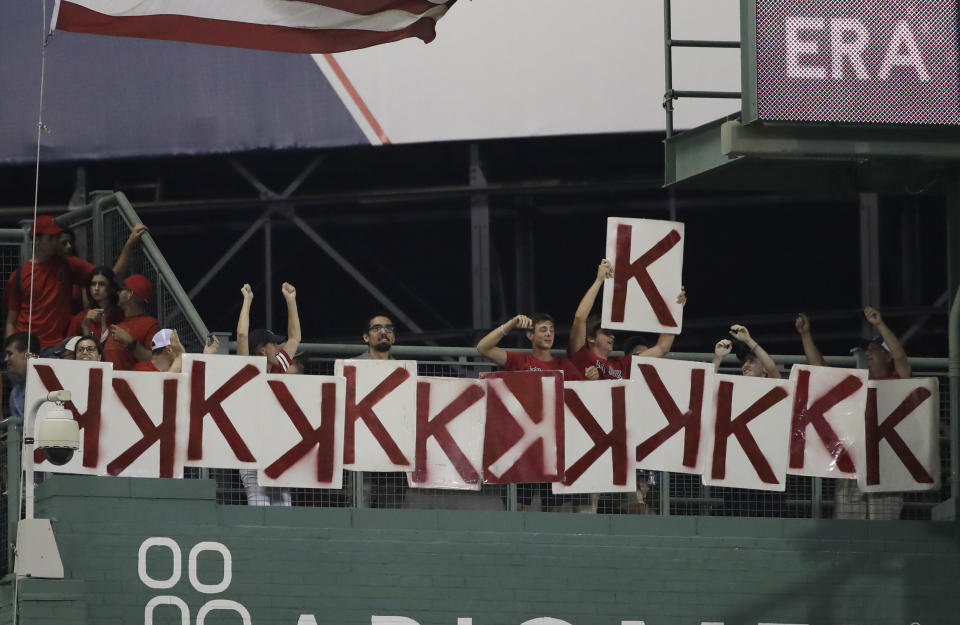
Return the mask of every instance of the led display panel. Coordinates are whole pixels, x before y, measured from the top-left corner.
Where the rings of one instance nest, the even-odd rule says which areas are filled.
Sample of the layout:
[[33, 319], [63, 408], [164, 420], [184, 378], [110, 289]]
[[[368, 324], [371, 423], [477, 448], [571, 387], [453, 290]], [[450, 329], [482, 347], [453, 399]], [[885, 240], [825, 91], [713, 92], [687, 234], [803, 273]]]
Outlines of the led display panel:
[[957, 2], [953, 0], [754, 0], [756, 12], [756, 118], [768, 121], [804, 121], [879, 124], [934, 124], [951, 125], [960, 123], [960, 76], [958, 72]]

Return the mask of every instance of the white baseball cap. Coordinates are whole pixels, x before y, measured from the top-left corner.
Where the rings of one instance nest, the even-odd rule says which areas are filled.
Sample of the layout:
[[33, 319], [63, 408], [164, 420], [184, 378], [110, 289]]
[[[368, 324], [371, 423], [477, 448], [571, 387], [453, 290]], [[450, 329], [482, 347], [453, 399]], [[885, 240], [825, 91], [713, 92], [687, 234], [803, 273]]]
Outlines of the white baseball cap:
[[161, 349], [171, 345], [171, 337], [173, 333], [173, 329], [161, 329], [152, 337], [152, 349], [155, 350]]

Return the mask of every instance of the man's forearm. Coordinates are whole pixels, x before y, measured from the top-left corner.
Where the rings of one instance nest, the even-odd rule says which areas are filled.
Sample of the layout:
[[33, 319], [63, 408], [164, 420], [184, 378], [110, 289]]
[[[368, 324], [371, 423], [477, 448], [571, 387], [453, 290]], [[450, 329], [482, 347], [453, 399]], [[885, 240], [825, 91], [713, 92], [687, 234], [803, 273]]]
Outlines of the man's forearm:
[[801, 334], [801, 339], [804, 353], [807, 360], [808, 364], [815, 366], [823, 366], [825, 362], [819, 350], [812, 339], [812, 335], [808, 333], [804, 334]]

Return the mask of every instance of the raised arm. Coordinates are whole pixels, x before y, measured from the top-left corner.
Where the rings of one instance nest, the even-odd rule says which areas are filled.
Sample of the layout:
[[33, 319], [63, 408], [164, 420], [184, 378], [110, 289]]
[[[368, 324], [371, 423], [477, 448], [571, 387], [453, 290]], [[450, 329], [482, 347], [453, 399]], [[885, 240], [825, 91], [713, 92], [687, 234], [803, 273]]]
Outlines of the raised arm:
[[287, 331], [287, 337], [283, 348], [289, 355], [291, 359], [295, 356], [302, 339], [300, 320], [296, 300], [296, 289], [291, 283], [284, 282], [281, 287], [284, 298], [286, 301], [288, 316]]
[[499, 341], [515, 328], [528, 329], [533, 327], [531, 318], [524, 315], [518, 314], [513, 318], [490, 332], [479, 341], [476, 347], [477, 351], [494, 362], [499, 366], [503, 367], [507, 361], [507, 352], [498, 346]]
[[[657, 343], [653, 346], [637, 355], [647, 357], [662, 357], [669, 353], [672, 348], [676, 335], [663, 333], [659, 337]], [[685, 306], [687, 300], [686, 296], [685, 287], [681, 286], [681, 292], [677, 298], [677, 303]]]
[[730, 334], [735, 338], [745, 343], [763, 367], [766, 372], [768, 377], [778, 379], [782, 377], [778, 368], [773, 360], [769, 355], [750, 335], [746, 327], [741, 325], [733, 325], [730, 329]]
[[810, 323], [808, 317], [803, 313], [799, 313], [795, 321], [795, 326], [797, 331], [800, 335], [805, 356], [809, 365], [818, 366], [825, 366], [825, 360], [813, 340], [810, 328]]
[[718, 372], [720, 366], [725, 356], [729, 354], [732, 348], [732, 342], [728, 339], [721, 339], [715, 346], [713, 362], [714, 373]]
[[603, 284], [604, 280], [613, 276], [612, 266], [607, 259], [603, 259], [598, 267], [596, 278], [582, 298], [575, 312], [573, 324], [571, 328], [567, 350], [569, 354], [573, 354], [582, 348], [586, 341], [586, 321], [592, 310], [598, 293]]
[[127, 275], [134, 251], [141, 237], [147, 232], [147, 227], [141, 223], [135, 225], [115, 263], [113, 267], [113, 271], [118, 277]]
[[170, 346], [174, 356], [172, 363], [168, 372], [173, 373], [182, 373], [182, 357], [185, 351], [185, 350], [179, 339], [177, 331], [173, 330], [170, 340]]
[[864, 315], [868, 322], [874, 326], [886, 344], [890, 352], [897, 374], [904, 379], [912, 377], [912, 369], [907, 356], [897, 336], [884, 322], [879, 311], [872, 307], [867, 306], [864, 310]]
[[243, 300], [237, 326], [237, 344], [236, 355], [249, 355], [250, 351], [249, 346], [249, 328], [250, 310], [253, 298], [252, 287], [248, 284], [244, 284], [241, 290]]

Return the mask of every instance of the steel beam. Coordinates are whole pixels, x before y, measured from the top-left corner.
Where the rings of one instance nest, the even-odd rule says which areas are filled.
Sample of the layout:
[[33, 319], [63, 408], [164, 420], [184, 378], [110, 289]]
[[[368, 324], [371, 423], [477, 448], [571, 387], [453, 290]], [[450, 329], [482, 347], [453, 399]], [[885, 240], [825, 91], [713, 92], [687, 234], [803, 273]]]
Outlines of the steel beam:
[[393, 315], [411, 331], [418, 333], [423, 332], [422, 328], [396, 304], [381, 291], [318, 233], [300, 217], [292, 213], [285, 216], [293, 223], [324, 252], [376, 299]]
[[[859, 197], [860, 239], [860, 273], [861, 303], [864, 307], [868, 306], [881, 307], [880, 258], [879, 245], [879, 200], [877, 195], [872, 193], [861, 193]], [[862, 318], [861, 335], [865, 338], [871, 338], [873, 331], [871, 325]]]
[[488, 328], [492, 325], [491, 304], [490, 222], [489, 199], [485, 192], [486, 180], [482, 167], [479, 151], [479, 147], [475, 142], [469, 146], [470, 154], [469, 179], [471, 188], [481, 191], [472, 195], [470, 201], [471, 237], [472, 299], [473, 309], [473, 325], [477, 328]]
[[188, 297], [192, 299], [214, 278], [233, 257], [260, 228], [266, 223], [268, 216], [267, 211], [256, 220], [246, 230], [222, 256], [210, 268], [200, 279], [188, 293]]

